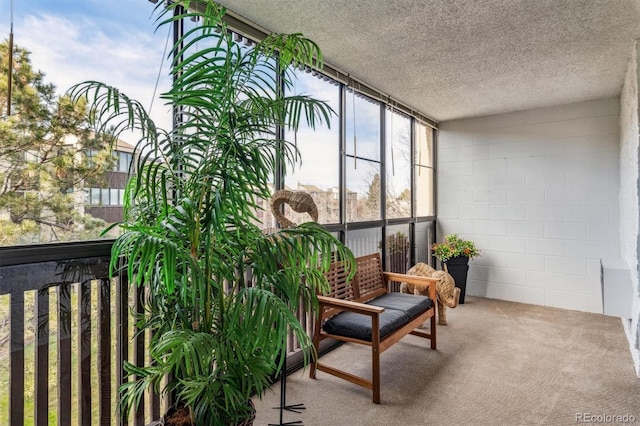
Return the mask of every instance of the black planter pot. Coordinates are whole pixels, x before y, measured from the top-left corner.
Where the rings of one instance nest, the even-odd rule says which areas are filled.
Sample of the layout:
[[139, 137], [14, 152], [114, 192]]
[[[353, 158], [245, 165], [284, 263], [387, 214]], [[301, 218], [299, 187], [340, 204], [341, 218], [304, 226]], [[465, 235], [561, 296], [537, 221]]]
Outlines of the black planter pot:
[[469, 258], [464, 256], [460, 256], [449, 259], [445, 264], [448, 272], [454, 280], [456, 287], [460, 288], [460, 296], [459, 303], [464, 304], [466, 288], [467, 277], [469, 266], [468, 267]]

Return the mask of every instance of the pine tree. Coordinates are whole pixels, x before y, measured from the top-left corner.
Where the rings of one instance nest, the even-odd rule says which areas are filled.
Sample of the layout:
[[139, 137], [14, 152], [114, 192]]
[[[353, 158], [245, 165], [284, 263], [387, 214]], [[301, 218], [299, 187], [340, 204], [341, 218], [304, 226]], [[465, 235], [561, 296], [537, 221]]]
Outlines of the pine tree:
[[44, 73], [33, 69], [28, 50], [14, 46], [11, 106], [11, 115], [7, 117], [8, 79], [8, 42], [2, 42], [0, 49], [0, 245], [89, 238], [98, 236], [101, 229], [100, 221], [84, 214], [84, 188], [100, 186], [105, 172], [113, 166], [114, 160], [110, 147], [112, 138], [107, 135], [94, 135], [88, 122], [88, 109], [85, 101], [72, 102], [69, 97], [56, 95], [56, 85], [45, 82]]

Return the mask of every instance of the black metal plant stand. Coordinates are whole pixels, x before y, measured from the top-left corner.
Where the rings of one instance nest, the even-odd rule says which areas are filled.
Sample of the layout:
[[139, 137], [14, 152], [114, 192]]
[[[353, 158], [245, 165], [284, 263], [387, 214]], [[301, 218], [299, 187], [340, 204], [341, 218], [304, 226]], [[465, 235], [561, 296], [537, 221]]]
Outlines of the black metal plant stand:
[[280, 375], [280, 407], [272, 407], [275, 409], [279, 409], [279, 423], [271, 423], [267, 426], [297, 425], [303, 425], [302, 421], [283, 422], [284, 411], [288, 411], [299, 414], [305, 409], [304, 404], [301, 403], [289, 405], [286, 405], [286, 384], [287, 372], [286, 363], [287, 365], [286, 354], [285, 357], [282, 369]]

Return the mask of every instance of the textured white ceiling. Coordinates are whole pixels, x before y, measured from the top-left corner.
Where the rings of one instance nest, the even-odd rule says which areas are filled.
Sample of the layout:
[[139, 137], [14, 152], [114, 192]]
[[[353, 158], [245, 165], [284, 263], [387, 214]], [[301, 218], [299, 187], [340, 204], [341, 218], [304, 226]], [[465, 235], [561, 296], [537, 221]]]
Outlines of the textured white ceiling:
[[327, 62], [430, 117], [440, 121], [554, 105], [619, 95], [635, 40], [640, 38], [640, 0], [219, 0], [230, 10], [268, 30], [278, 32], [301, 32], [319, 44]]

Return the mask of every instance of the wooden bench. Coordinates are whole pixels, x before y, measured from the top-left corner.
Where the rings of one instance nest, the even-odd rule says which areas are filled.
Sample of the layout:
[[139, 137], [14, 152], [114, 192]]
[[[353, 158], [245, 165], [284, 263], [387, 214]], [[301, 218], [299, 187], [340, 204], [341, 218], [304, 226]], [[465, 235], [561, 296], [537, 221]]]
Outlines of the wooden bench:
[[[411, 334], [426, 338], [431, 340], [431, 349], [436, 349], [436, 279], [386, 272], [382, 270], [380, 255], [376, 254], [356, 258], [356, 274], [352, 281], [348, 282], [348, 275], [342, 261], [333, 262], [329, 271], [325, 274], [331, 286], [330, 294], [318, 297], [320, 305], [319, 314], [315, 323], [313, 342], [317, 353], [321, 341], [328, 338], [370, 346], [372, 353], [372, 379], [370, 380], [321, 363], [317, 360], [311, 364], [310, 377], [316, 378], [316, 369], [372, 390], [374, 403], [380, 404], [380, 354], [406, 335]], [[430, 297], [388, 292], [392, 281], [422, 284], [428, 284]], [[430, 332], [416, 329], [422, 324], [430, 318]]]

